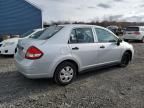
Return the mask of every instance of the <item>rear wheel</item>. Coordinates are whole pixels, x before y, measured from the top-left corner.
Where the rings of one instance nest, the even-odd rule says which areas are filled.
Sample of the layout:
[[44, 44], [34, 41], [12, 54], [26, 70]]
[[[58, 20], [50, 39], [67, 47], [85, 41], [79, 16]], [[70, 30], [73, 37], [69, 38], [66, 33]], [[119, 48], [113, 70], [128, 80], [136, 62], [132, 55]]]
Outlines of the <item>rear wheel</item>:
[[130, 53], [129, 52], [125, 52], [122, 57], [120, 65], [121, 67], [125, 67], [128, 66], [128, 65], [130, 61]]
[[15, 50], [15, 54], [17, 51], [17, 47]]
[[64, 62], [62, 63], [57, 67], [54, 75], [54, 79], [57, 84], [62, 85], [66, 85], [72, 82], [73, 79], [75, 78], [77, 69], [76, 70], [76, 66], [72, 63], [68, 62]]

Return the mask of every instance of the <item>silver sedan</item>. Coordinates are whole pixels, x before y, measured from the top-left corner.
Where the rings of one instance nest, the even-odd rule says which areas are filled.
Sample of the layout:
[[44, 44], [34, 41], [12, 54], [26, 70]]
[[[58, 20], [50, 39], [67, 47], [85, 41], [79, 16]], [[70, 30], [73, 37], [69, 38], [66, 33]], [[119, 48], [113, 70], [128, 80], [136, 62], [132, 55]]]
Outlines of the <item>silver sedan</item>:
[[77, 74], [85, 70], [90, 69], [96, 67], [103, 66], [111, 64], [118, 64], [123, 67], [126, 67], [132, 59], [134, 54], [134, 51], [133, 46], [123, 41], [118, 37], [110, 31], [107, 29], [99, 26], [89, 25], [78, 25], [71, 24], [67, 25], [57, 25], [51, 26], [37, 33], [32, 37], [28, 39], [20, 40], [18, 43], [17, 49], [18, 49], [16, 54], [15, 55], [16, 66], [17, 66], [19, 72], [20, 72], [24, 75], [29, 78], [54, 78], [55, 82], [59, 84], [64, 85], [69, 84], [74, 79]]

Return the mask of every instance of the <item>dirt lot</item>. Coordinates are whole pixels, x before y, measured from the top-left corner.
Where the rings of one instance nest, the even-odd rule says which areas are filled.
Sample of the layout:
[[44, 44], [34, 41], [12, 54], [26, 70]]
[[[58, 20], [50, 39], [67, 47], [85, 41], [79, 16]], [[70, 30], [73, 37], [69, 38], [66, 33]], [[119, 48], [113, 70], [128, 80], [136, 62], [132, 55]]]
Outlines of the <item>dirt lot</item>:
[[78, 76], [77, 80], [71, 84], [65, 87], [57, 86], [51, 79], [47, 79], [31, 80], [24, 77], [16, 71], [13, 58], [9, 57], [0, 57], [0, 108], [37, 108], [42, 108], [46, 107], [55, 108], [144, 108], [144, 44], [138, 43], [133, 43], [135, 50], [135, 54], [134, 61], [126, 68], [112, 67], [104, 69], [94, 70], [96, 71], [86, 73]]

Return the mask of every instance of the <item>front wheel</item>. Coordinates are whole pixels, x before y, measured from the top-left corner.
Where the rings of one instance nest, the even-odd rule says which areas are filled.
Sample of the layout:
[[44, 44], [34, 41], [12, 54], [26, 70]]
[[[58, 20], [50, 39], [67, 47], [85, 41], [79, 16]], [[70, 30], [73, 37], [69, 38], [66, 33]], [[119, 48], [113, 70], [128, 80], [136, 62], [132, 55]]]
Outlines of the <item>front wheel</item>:
[[125, 43], [126, 42], [130, 41], [128, 39], [124, 39]]
[[141, 41], [141, 43], [144, 43], [144, 36]]
[[128, 65], [130, 61], [130, 53], [129, 52], [125, 52], [122, 57], [120, 65], [121, 67], [125, 67], [128, 66]]
[[72, 82], [73, 79], [75, 78], [77, 69], [76, 70], [76, 66], [72, 63], [68, 62], [64, 62], [62, 63], [57, 67], [54, 75], [54, 79], [57, 84], [62, 85], [66, 85]]

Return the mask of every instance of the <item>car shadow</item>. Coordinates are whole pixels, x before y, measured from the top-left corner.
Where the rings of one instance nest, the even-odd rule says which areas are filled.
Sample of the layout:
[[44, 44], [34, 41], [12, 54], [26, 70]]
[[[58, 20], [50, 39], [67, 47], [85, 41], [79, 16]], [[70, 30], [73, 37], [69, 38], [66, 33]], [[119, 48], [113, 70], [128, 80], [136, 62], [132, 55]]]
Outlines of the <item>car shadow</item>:
[[87, 78], [88, 77], [94, 76], [108, 72], [112, 71], [113, 70], [119, 69], [121, 67], [117, 65], [112, 65], [110, 66], [106, 66], [90, 69], [92, 70], [87, 70], [83, 72], [78, 75], [76, 81], [79, 81]]
[[13, 58], [15, 56], [13, 55], [0, 55], [0, 60], [2, 58], [6, 58], [4, 59], [9, 58]]
[[125, 42], [132, 43], [142, 43], [142, 42], [135, 40], [130, 40]]
[[14, 100], [22, 97], [26, 97], [33, 93], [38, 93], [47, 91], [55, 88], [56, 86], [51, 79], [30, 79], [26, 78], [18, 72], [16, 71], [12, 72], [8, 72], [0, 73], [0, 88], [1, 86], [0, 93], [0, 103], [9, 102], [14, 101]]
[[[64, 86], [58, 86], [57, 83], [56, 85], [52, 79], [30, 79], [26, 78], [18, 72], [16, 71], [12, 72], [0, 73], [0, 88], [1, 86], [0, 93], [0, 103], [9, 102], [10, 102], [23, 97], [27, 97], [31, 95], [32, 94], [36, 94], [43, 93], [56, 90], [57, 89], [61, 89], [66, 87]], [[74, 82], [76, 85], [76, 83], [81, 81], [87, 78], [88, 77], [94, 76], [100, 74], [107, 72], [109, 72], [118, 68], [117, 66], [112, 66], [108, 67], [102, 68], [90, 70], [82, 74], [79, 74], [77, 78]]]

